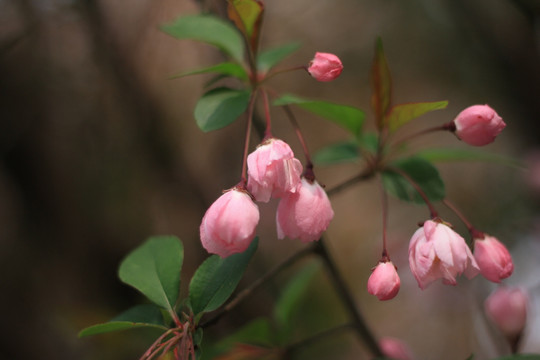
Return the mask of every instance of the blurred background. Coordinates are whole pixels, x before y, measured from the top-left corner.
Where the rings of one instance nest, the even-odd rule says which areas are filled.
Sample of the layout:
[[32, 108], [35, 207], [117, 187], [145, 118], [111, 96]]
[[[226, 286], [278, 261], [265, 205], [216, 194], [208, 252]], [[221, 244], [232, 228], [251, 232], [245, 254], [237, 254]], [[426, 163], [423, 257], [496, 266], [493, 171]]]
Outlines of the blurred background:
[[[117, 279], [117, 268], [122, 258], [152, 234], [173, 234], [184, 240], [183, 294], [196, 267], [208, 256], [198, 240], [198, 226], [206, 208], [226, 189], [237, 183], [240, 174], [244, 121], [205, 135], [197, 127], [191, 114], [208, 76], [168, 80], [175, 73], [216, 63], [223, 59], [215, 48], [189, 41], [178, 41], [159, 31], [159, 26], [181, 15], [212, 11], [224, 16], [224, 1], [122, 0], [0, 0], [0, 303], [3, 315], [0, 359], [137, 359], [152, 342], [150, 334], [137, 331], [79, 339], [76, 334], [84, 327], [107, 320], [144, 299]], [[409, 1], [383, 0], [267, 0], [262, 44], [263, 48], [299, 40], [304, 46], [285, 61], [290, 66], [307, 64], [316, 51], [336, 53], [344, 62], [344, 73], [333, 83], [318, 83], [301, 71], [272, 79], [275, 90], [361, 107], [371, 122], [369, 74], [375, 38], [381, 35], [393, 77], [395, 103], [449, 100], [449, 108], [425, 116], [403, 129], [405, 133], [451, 120], [466, 106], [489, 103], [504, 119], [508, 128], [484, 150], [517, 158], [531, 166], [529, 171], [491, 163], [446, 163], [439, 166], [450, 198], [479, 229], [498, 237], [511, 249], [516, 265], [515, 274], [506, 282], [527, 287], [533, 296], [532, 313], [522, 350], [540, 353], [538, 313], [540, 254], [540, 0], [413, 0]], [[421, 292], [409, 271], [407, 261], [408, 239], [428, 214], [425, 208], [390, 200], [389, 229], [390, 252], [402, 279], [401, 293], [391, 302], [380, 302], [366, 292], [367, 279], [381, 252], [381, 218], [377, 184], [371, 181], [335, 195], [332, 200], [336, 216], [328, 231], [329, 246], [353, 294], [375, 334], [396, 337], [408, 343], [418, 359], [464, 359], [474, 352], [477, 360], [493, 358], [508, 351], [483, 316], [482, 302], [494, 287], [484, 279], [462, 280], [456, 288], [435, 284]], [[296, 241], [276, 241], [275, 202], [261, 206], [260, 247], [240, 288], [303, 245]], [[217, 340], [255, 317], [270, 315], [277, 296], [294, 269], [279, 276], [204, 335]], [[323, 272], [307, 295], [304, 316], [312, 333], [344, 321], [344, 312]], [[369, 359], [366, 348], [351, 334], [314, 345], [298, 358], [343, 359]], [[295, 111], [312, 150], [348, 137], [344, 130], [300, 110]], [[358, 172], [358, 163], [317, 169], [318, 179], [330, 188]], [[275, 135], [288, 141], [300, 155], [300, 147], [284, 115], [278, 109], [272, 110]], [[434, 134], [415, 141], [412, 149], [433, 146], [466, 147], [450, 134]], [[443, 216], [465, 234], [457, 218], [440, 205]], [[299, 339], [304, 324], [299, 318]]]

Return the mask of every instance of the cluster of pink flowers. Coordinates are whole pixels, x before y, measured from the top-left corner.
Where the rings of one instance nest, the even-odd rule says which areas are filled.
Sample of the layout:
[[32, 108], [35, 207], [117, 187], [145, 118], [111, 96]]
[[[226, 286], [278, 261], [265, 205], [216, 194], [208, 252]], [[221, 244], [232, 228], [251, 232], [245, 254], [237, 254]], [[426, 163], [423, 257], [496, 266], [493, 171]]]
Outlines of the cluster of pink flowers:
[[316, 180], [310, 180], [302, 177], [302, 166], [299, 160], [295, 158], [290, 146], [281, 140], [272, 137], [262, 142], [247, 158], [248, 170], [247, 186], [239, 185], [226, 192], [211, 205], [204, 216], [200, 228], [201, 243], [208, 252], [224, 257], [245, 251], [255, 236], [256, 227], [259, 221], [259, 210], [254, 201], [267, 202], [272, 198], [280, 198], [276, 217], [278, 238], [288, 237], [293, 239], [297, 238], [304, 242], [319, 240], [321, 235], [327, 228], [334, 214], [328, 197]]

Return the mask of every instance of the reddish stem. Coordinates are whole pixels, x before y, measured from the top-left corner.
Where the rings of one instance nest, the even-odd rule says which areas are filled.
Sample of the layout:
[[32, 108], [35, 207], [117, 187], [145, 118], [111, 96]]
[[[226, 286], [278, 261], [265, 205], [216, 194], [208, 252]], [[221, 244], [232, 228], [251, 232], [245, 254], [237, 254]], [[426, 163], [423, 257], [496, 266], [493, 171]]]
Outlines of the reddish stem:
[[246, 189], [247, 181], [247, 158], [249, 150], [249, 146], [251, 131], [256, 95], [257, 92], [254, 90], [251, 95], [250, 101], [248, 105], [248, 114], [247, 119], [245, 140], [244, 147], [242, 166], [241, 181], [239, 186]]
[[390, 260], [387, 249], [387, 231], [388, 209], [388, 201], [387, 194], [384, 188], [382, 182], [382, 178], [380, 182], [379, 180], [379, 185], [381, 194], [382, 208], [382, 221], [383, 233], [382, 231], [383, 237], [383, 245], [382, 256], [381, 261], [386, 262]]
[[265, 137], [264, 135], [263, 141], [273, 137], [272, 135], [271, 128], [271, 120], [269, 104], [268, 95], [266, 91], [262, 88], [261, 87], [260, 91], [262, 95], [263, 101], [265, 118], [266, 122]]
[[293, 127], [295, 131], [297, 137], [302, 147], [304, 153], [305, 159], [305, 170], [303, 175], [308, 181], [312, 182], [315, 180], [315, 176], [313, 170], [314, 165], [313, 164], [308, 147], [302, 132], [294, 114], [292, 110], [289, 105], [284, 105], [283, 108]]
[[438, 213], [435, 209], [433, 205], [425, 193], [417, 183], [406, 173], [400, 169], [398, 168], [392, 167], [388, 167], [387, 170], [392, 171], [400, 175], [408, 181], [415, 189], [422, 198], [428, 207], [430, 212], [430, 216], [433, 220], [434, 219], [438, 217]]
[[454, 122], [453, 121], [444, 124], [425, 129], [407, 136], [404, 138], [395, 142], [393, 147], [396, 147], [410, 140], [421, 136], [427, 134], [434, 132], [441, 131], [449, 131], [454, 132], [456, 129]]
[[464, 224], [467, 228], [473, 239], [482, 239], [486, 236], [483, 232], [476, 230], [473, 226], [464, 215], [461, 211], [459, 211], [455, 205], [453, 203], [446, 199], [444, 199], [443, 202], [449, 209], [453, 211]]

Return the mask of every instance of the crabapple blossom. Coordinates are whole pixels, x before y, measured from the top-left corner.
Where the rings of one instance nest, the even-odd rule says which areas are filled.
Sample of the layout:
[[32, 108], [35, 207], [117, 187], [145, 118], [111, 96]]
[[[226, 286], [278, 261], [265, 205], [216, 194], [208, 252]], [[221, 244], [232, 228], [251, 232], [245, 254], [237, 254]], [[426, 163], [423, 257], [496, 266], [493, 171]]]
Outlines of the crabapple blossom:
[[396, 267], [394, 265], [390, 260], [385, 262], [381, 261], [374, 269], [368, 280], [367, 287], [369, 293], [376, 296], [380, 300], [390, 300], [396, 296], [400, 288], [400, 279], [397, 273]]
[[460, 112], [454, 120], [455, 128], [455, 133], [458, 137], [469, 145], [478, 146], [486, 145], [493, 142], [498, 134], [504, 129], [506, 125], [502, 118], [490, 107], [487, 105], [475, 105], [467, 108]]
[[227, 257], [235, 253], [239, 253], [246, 250], [255, 236], [255, 230], [259, 220], [259, 210], [257, 205], [253, 201], [250, 195], [244, 190], [236, 188], [227, 191], [214, 202], [205, 213], [200, 226], [200, 236], [203, 247], [210, 253], [216, 254], [223, 258]]
[[287, 194], [296, 192], [302, 171], [302, 166], [299, 160], [295, 158], [292, 150], [288, 144], [281, 140], [273, 138], [269, 138], [259, 145], [256, 150], [247, 156], [248, 176], [247, 187], [256, 200], [262, 202], [268, 202], [271, 197], [282, 197]]
[[314, 59], [310, 61], [309, 66], [307, 70], [312, 77], [321, 82], [328, 82], [336, 79], [341, 73], [343, 69], [343, 66], [341, 61], [336, 55], [329, 53], [316, 52]]
[[392, 359], [399, 360], [413, 360], [413, 356], [411, 351], [409, 347], [402, 341], [398, 339], [391, 337], [383, 337], [379, 339], [379, 345], [384, 356]]
[[334, 215], [333, 209], [326, 193], [316, 180], [312, 182], [302, 177], [300, 186], [297, 192], [293, 193], [289, 193], [280, 200], [277, 211], [276, 217], [278, 238], [282, 239], [286, 236], [292, 239], [298, 238], [304, 242], [308, 242], [318, 240], [322, 234], [327, 228]]
[[494, 237], [485, 235], [484, 239], [478, 238], [474, 240], [474, 257], [479, 267], [481, 274], [487, 279], [496, 283], [500, 283], [502, 279], [509, 277], [512, 273], [514, 269], [512, 258], [507, 248], [499, 241]]
[[485, 311], [489, 317], [503, 334], [509, 338], [514, 338], [519, 336], [523, 331], [526, 324], [528, 301], [528, 297], [526, 291], [518, 287], [507, 287], [503, 286], [498, 288], [485, 300]]
[[469, 278], [474, 277], [479, 271], [478, 266], [471, 252], [464, 239], [447, 225], [439, 220], [428, 220], [412, 236], [409, 246], [409, 262], [411, 270], [421, 289], [425, 289], [429, 284], [441, 277], [444, 284], [457, 285], [456, 277], [464, 273]]

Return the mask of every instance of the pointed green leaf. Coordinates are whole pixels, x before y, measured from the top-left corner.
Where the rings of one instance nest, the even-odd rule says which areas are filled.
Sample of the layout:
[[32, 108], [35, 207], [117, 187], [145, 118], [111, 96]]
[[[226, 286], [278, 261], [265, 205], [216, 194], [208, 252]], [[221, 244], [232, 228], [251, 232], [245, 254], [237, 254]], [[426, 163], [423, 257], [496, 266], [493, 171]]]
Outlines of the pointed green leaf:
[[243, 61], [244, 47], [242, 36], [233, 25], [215, 16], [209, 15], [192, 15], [178, 18], [174, 23], [162, 25], [161, 30], [170, 35], [178, 39], [191, 39], [207, 43], [217, 47], [237, 61], [241, 63]]
[[119, 269], [119, 277], [125, 283], [134, 287], [156, 304], [172, 312], [178, 296], [180, 284], [180, 275], [183, 259], [183, 246], [181, 242], [177, 237], [171, 236], [157, 236], [149, 239], [143, 244], [131, 252], [122, 262]]
[[396, 105], [391, 108], [389, 112], [386, 116], [385, 122], [388, 124], [390, 131], [395, 131], [400, 127], [406, 124], [412, 120], [428, 112], [441, 109], [445, 109], [448, 105], [448, 101], [439, 101], [437, 102], [433, 102], [411, 103]]
[[226, 258], [221, 258], [217, 255], [213, 255], [206, 260], [197, 270], [191, 280], [189, 288], [189, 297], [193, 312], [197, 315], [204, 312], [209, 312], [217, 309], [228, 299], [236, 287], [242, 277], [249, 262], [257, 248], [259, 238], [255, 238], [247, 250], [242, 253], [232, 255]]
[[360, 155], [357, 143], [349, 141], [347, 142], [342, 142], [329, 145], [319, 150], [314, 154], [313, 159], [314, 163], [318, 165], [329, 165], [348, 162], [353, 162], [359, 159]]
[[395, 161], [389, 165], [389, 169], [385, 170], [382, 174], [383, 185], [388, 192], [402, 200], [418, 203], [424, 203], [424, 201], [417, 191], [405, 177], [391, 170], [391, 168], [397, 168], [407, 174], [422, 190], [431, 201], [439, 201], [445, 198], [445, 187], [437, 169], [429, 162], [420, 158], [412, 157], [410, 158], [402, 159]]
[[371, 102], [372, 108], [375, 114], [376, 124], [378, 129], [381, 129], [385, 126], [384, 121], [385, 115], [390, 107], [392, 87], [389, 67], [384, 52], [381, 38], [377, 38], [375, 49], [375, 54], [371, 70], [371, 82], [373, 94], [372, 95]]
[[438, 149], [429, 149], [423, 150], [415, 154], [415, 156], [426, 160], [432, 162], [468, 161], [476, 161], [493, 162], [498, 164], [516, 168], [525, 168], [526, 166], [520, 161], [514, 158], [498, 154], [469, 149], [454, 149], [448, 148], [446, 149], [440, 148]]
[[290, 43], [285, 45], [271, 49], [265, 51], [260, 53], [257, 59], [258, 69], [262, 72], [266, 72], [269, 70], [288, 56], [300, 48], [301, 44], [299, 43]]
[[301, 303], [301, 301], [309, 285], [322, 266], [319, 261], [313, 261], [308, 263], [288, 281], [283, 291], [278, 299], [274, 308], [274, 318], [278, 324], [282, 327], [285, 333], [288, 333], [288, 330], [295, 325], [291, 320], [294, 312]]
[[251, 93], [247, 90], [236, 90], [224, 87], [220, 87], [209, 91], [201, 97], [195, 107], [194, 114], [197, 124], [202, 131], [207, 132], [222, 128], [232, 123], [247, 109]]
[[173, 79], [179, 78], [191, 75], [203, 74], [208, 73], [215, 73], [228, 76], [232, 76], [238, 78], [242, 80], [247, 80], [248, 76], [244, 68], [240, 65], [236, 63], [229, 62], [226, 62], [211, 66], [189, 71], [176, 74], [171, 76], [170, 78]]
[[362, 128], [365, 116], [363, 111], [355, 107], [323, 101], [304, 99], [293, 95], [287, 94], [274, 101], [274, 105], [278, 106], [289, 105], [293, 104], [320, 116], [343, 127], [357, 137], [360, 135]]
[[145, 327], [151, 327], [166, 330], [168, 330], [164, 323], [160, 308], [152, 304], [145, 304], [136, 306], [122, 313], [108, 322], [91, 326], [82, 330], [78, 336], [82, 337], [104, 333], [129, 329]]
[[250, 46], [254, 53], [257, 51], [258, 45], [257, 47], [264, 8], [262, 1], [252, 0], [228, 0], [228, 16], [245, 35], [246, 39], [248, 39]]

